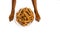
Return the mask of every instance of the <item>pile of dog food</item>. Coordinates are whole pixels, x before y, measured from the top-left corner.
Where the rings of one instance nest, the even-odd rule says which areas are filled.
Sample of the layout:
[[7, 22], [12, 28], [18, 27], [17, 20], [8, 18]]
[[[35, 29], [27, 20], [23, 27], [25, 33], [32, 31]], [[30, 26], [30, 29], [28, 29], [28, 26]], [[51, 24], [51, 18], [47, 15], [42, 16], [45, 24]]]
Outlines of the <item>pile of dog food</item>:
[[23, 26], [25, 26], [32, 22], [33, 22], [34, 18], [34, 15], [31, 9], [29, 8], [21, 8], [16, 14], [16, 21]]

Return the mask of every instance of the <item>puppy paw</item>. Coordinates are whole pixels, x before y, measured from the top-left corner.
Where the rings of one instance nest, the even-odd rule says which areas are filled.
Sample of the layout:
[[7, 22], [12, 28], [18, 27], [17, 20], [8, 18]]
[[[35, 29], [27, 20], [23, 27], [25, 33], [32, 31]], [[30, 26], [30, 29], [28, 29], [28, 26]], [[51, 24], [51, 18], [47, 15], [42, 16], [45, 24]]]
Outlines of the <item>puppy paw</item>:
[[9, 21], [12, 21], [14, 19], [14, 15], [11, 14], [9, 17]]

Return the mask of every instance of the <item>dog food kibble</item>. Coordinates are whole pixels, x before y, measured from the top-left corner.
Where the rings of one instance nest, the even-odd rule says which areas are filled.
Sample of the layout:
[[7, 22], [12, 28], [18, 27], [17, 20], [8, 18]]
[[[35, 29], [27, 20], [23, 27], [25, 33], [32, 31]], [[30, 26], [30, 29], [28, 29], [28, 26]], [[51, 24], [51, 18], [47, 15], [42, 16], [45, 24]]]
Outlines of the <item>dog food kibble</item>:
[[16, 15], [16, 21], [23, 26], [25, 26], [32, 22], [34, 19], [34, 15], [31, 9], [29, 8], [23, 8], [19, 10]]

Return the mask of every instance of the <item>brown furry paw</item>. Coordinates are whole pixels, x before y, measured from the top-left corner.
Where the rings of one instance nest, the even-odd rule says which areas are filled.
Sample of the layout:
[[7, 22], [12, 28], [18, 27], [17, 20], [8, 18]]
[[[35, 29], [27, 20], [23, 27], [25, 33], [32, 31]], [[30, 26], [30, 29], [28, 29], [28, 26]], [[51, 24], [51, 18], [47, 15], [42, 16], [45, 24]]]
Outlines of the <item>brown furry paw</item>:
[[39, 17], [41, 16], [37, 15], [36, 16], [35, 20], [39, 22], [41, 18]]
[[41, 18], [38, 12], [36, 10], [35, 12], [35, 20], [39, 22]]
[[14, 19], [14, 15], [11, 14], [9, 17], [9, 21], [12, 21]]

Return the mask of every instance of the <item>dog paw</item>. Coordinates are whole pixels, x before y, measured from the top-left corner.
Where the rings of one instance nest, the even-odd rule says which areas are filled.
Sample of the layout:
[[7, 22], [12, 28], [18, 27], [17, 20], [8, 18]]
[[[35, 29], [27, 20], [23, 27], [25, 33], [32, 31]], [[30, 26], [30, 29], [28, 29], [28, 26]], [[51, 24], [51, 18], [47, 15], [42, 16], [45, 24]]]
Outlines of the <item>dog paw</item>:
[[40, 18], [39, 14], [38, 16], [36, 16], [35, 20], [39, 22], [41, 18]]
[[35, 19], [35, 20], [39, 22], [41, 18], [38, 12], [35, 12], [35, 16], [36, 14]]
[[9, 17], [9, 21], [12, 21], [14, 19], [14, 15], [10, 15]]

